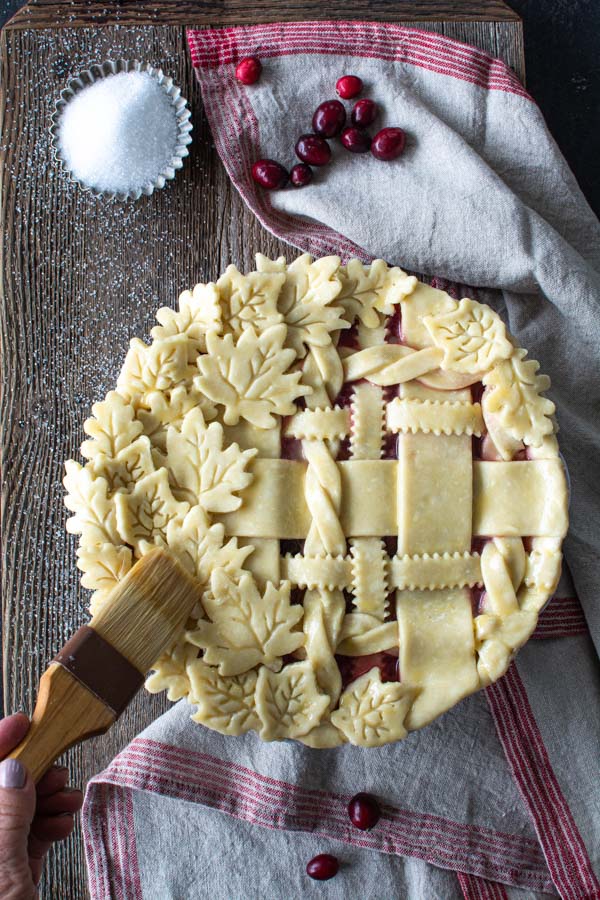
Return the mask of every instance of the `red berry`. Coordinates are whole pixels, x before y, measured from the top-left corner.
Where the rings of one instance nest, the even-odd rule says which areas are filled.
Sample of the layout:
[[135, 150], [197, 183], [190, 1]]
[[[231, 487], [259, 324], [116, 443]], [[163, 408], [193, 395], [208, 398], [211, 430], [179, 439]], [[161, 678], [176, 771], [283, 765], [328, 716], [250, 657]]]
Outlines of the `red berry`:
[[392, 160], [400, 156], [405, 148], [406, 136], [403, 129], [395, 127], [389, 127], [381, 130], [377, 133], [371, 144], [371, 152], [377, 159], [387, 161]]
[[245, 85], [251, 85], [257, 82], [261, 74], [262, 69], [262, 65], [259, 59], [253, 55], [242, 59], [235, 68], [235, 75], [238, 81]]
[[337, 80], [336, 87], [336, 91], [341, 98], [346, 99], [351, 99], [359, 95], [363, 88], [363, 82], [359, 77], [351, 75], [346, 75]]
[[369, 830], [375, 826], [379, 820], [381, 815], [381, 811], [377, 800], [371, 795], [367, 793], [357, 793], [351, 800], [348, 806], [348, 813], [353, 825], [361, 830]]
[[363, 153], [369, 151], [371, 144], [371, 138], [367, 133], [360, 129], [353, 126], [345, 128], [342, 132], [340, 139], [344, 147], [351, 152], [356, 153]]
[[263, 159], [254, 163], [252, 170], [252, 177], [254, 181], [262, 187], [271, 190], [283, 188], [287, 184], [288, 178], [288, 172], [281, 164], [274, 160], [268, 159]]
[[326, 165], [331, 160], [331, 148], [325, 139], [319, 136], [309, 133], [300, 136], [296, 144], [295, 149], [296, 154], [300, 160], [311, 165], [318, 166]]
[[328, 854], [319, 854], [309, 861], [306, 868], [307, 875], [316, 880], [327, 880], [335, 876], [339, 869], [339, 861], [335, 856]]
[[305, 163], [299, 163], [292, 167], [290, 174], [290, 181], [294, 187], [302, 187], [308, 185], [311, 181], [313, 176], [312, 169]]
[[374, 122], [379, 112], [377, 104], [371, 99], [366, 98], [357, 101], [353, 108], [351, 115], [351, 120], [354, 125], [359, 128], [367, 128]]
[[346, 110], [342, 103], [338, 100], [330, 100], [322, 103], [318, 106], [313, 116], [312, 122], [312, 126], [315, 133], [325, 138], [331, 138], [338, 135], [346, 123]]

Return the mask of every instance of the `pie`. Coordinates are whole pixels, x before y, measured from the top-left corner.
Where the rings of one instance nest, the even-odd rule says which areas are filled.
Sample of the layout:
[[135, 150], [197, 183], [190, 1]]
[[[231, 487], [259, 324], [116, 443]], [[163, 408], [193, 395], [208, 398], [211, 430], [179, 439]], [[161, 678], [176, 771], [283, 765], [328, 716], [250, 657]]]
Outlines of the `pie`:
[[134, 338], [116, 386], [84, 425], [83, 466], [72, 460], [66, 463], [68, 530], [81, 535], [77, 562], [96, 611], [136, 559], [156, 545], [167, 547], [199, 581], [199, 601], [181, 639], [156, 663], [146, 687], [194, 704], [194, 721], [231, 736], [253, 729], [266, 741], [293, 738], [314, 747], [332, 747], [346, 742], [371, 748], [402, 739], [505, 672], [516, 650], [528, 639], [559, 578], [562, 540], [567, 530], [567, 486], [556, 440], [553, 403], [542, 395], [550, 381], [514, 342], [497, 312], [471, 298], [456, 299], [377, 259], [371, 265], [303, 255], [290, 264], [258, 255], [256, 271], [244, 276], [232, 265], [216, 283], [200, 284], [180, 296], [178, 310], [159, 309], [150, 346]]

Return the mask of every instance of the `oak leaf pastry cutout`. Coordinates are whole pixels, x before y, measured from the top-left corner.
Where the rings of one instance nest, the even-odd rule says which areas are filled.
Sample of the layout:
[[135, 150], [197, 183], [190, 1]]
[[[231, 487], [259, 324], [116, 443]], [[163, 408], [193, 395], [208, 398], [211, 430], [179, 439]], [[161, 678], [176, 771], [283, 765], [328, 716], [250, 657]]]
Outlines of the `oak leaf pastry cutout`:
[[567, 522], [567, 488], [555, 434], [554, 404], [544, 396], [550, 382], [511, 337], [497, 312], [469, 297], [458, 300], [385, 263], [300, 256], [290, 264], [258, 255], [256, 271], [245, 275], [232, 265], [216, 281], [182, 292], [177, 309], [160, 308], [150, 344], [133, 339], [115, 389], [93, 406], [81, 452], [86, 464], [66, 462], [68, 530], [81, 536], [77, 563], [96, 610], [139, 557], [157, 545], [166, 546], [200, 583], [200, 598], [179, 641], [155, 663], [146, 688], [192, 704], [194, 722], [231, 736], [254, 730], [265, 741], [293, 739], [314, 747], [382, 746], [428, 724], [464, 697], [499, 678], [534, 630], [539, 613], [557, 586]]

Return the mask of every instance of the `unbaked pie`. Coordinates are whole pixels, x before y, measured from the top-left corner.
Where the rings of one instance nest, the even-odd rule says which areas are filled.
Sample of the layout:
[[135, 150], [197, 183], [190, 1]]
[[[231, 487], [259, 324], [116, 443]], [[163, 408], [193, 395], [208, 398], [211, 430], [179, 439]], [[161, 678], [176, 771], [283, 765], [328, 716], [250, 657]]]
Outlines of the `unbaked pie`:
[[567, 517], [567, 487], [555, 437], [554, 404], [542, 395], [550, 382], [511, 338], [497, 313], [471, 298], [457, 300], [378, 260], [366, 267], [355, 259], [342, 267], [337, 257], [271, 261], [259, 254], [256, 271], [244, 276], [232, 265], [216, 283], [201, 284], [181, 295], [178, 310], [160, 309], [150, 345], [133, 339], [115, 390], [94, 407], [81, 450], [86, 466], [67, 462], [68, 529], [81, 535], [78, 564], [96, 610], [137, 558], [156, 545], [166, 546], [198, 578], [200, 599], [182, 639], [157, 662], [146, 686], [195, 705], [194, 721], [233, 736], [254, 728], [264, 740], [294, 738], [317, 748], [349, 743], [372, 747], [399, 740], [504, 673], [516, 649], [527, 640], [558, 581]]

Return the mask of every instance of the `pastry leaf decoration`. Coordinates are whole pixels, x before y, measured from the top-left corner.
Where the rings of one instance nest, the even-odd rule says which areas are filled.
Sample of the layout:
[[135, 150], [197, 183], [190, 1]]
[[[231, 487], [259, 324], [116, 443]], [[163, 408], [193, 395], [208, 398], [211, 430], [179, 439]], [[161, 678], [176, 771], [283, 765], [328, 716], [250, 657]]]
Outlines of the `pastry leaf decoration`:
[[554, 403], [540, 394], [550, 387], [550, 379], [545, 375], [538, 375], [539, 365], [538, 361], [525, 359], [526, 351], [518, 349], [510, 360], [500, 363], [482, 378], [487, 390], [483, 393], [482, 404], [483, 413], [486, 424], [492, 419], [500, 425], [513, 439], [535, 447], [540, 446], [545, 436], [553, 432], [554, 426], [551, 418], [555, 411]]
[[332, 304], [340, 292], [341, 284], [339, 276], [340, 259], [334, 256], [324, 258], [313, 262], [311, 257], [305, 254], [293, 262], [288, 268], [284, 284], [279, 299], [279, 309], [283, 315], [288, 328], [286, 344], [294, 349], [299, 359], [305, 356], [307, 347], [325, 347], [331, 343], [331, 333], [349, 327], [349, 323], [344, 320], [342, 306]]
[[198, 648], [188, 643], [184, 639], [180, 639], [170, 651], [162, 655], [155, 663], [156, 670], [149, 675], [144, 685], [150, 693], [158, 693], [166, 690], [168, 699], [173, 702], [187, 696], [190, 691], [190, 679], [188, 673], [188, 667], [198, 657]]
[[92, 459], [100, 453], [109, 458], [114, 458], [122, 450], [126, 448], [136, 440], [142, 432], [142, 425], [135, 418], [135, 412], [132, 406], [128, 403], [115, 391], [111, 391], [104, 401], [94, 404], [92, 411], [93, 417], [86, 420], [83, 426], [85, 432], [91, 439], [83, 442], [81, 448], [81, 455], [88, 459]]
[[307, 347], [325, 347], [331, 343], [331, 333], [349, 327], [342, 315], [341, 307], [321, 305], [317, 303], [300, 302], [286, 314], [286, 323], [288, 327], [287, 338], [287, 344], [293, 348], [300, 359], [305, 356]]
[[205, 420], [210, 421], [216, 418], [216, 408], [208, 398], [193, 388], [188, 390], [185, 386], [181, 385], [167, 392], [153, 391], [144, 396], [144, 408], [138, 408], [137, 417], [143, 428], [144, 434], [150, 438], [153, 446], [165, 452], [168, 427], [180, 428], [186, 413], [195, 408], [200, 407]]
[[380, 669], [374, 668], [350, 684], [341, 696], [338, 709], [331, 714], [331, 721], [346, 737], [352, 744], [368, 747], [378, 746], [384, 743], [403, 739], [407, 733], [404, 720], [414, 695], [398, 682], [382, 682]]
[[255, 254], [256, 266], [257, 271], [262, 272], [276, 272], [285, 273], [287, 270], [286, 260], [284, 256], [279, 256], [275, 261], [260, 253]]
[[256, 706], [262, 725], [260, 733], [261, 738], [268, 741], [299, 737], [306, 734], [318, 725], [328, 708], [330, 698], [320, 692], [312, 665], [308, 662], [299, 662], [288, 665], [277, 674], [264, 667], [259, 670], [255, 698]]
[[173, 519], [183, 519], [189, 508], [189, 504], [175, 500], [169, 485], [168, 472], [164, 467], [137, 482], [131, 493], [118, 492], [114, 495], [118, 531], [122, 542], [134, 547], [139, 555], [147, 551], [151, 545], [165, 546], [167, 542], [167, 525]]
[[65, 506], [75, 514], [66, 521], [67, 532], [81, 534], [81, 545], [87, 548], [96, 547], [105, 543], [122, 544], [117, 529], [114, 502], [108, 498], [109, 486], [105, 478], [95, 476], [88, 468], [84, 468], [73, 460], [68, 460], [65, 465], [66, 474], [63, 482], [68, 493], [65, 499]]
[[343, 308], [347, 320], [351, 325], [357, 318], [366, 328], [376, 328], [381, 324], [379, 313], [393, 314], [394, 306], [411, 293], [418, 280], [413, 276], [409, 276], [398, 268], [389, 268], [383, 260], [374, 260], [370, 266], [364, 266], [359, 260], [353, 259], [340, 272], [342, 280], [342, 288], [337, 300]]
[[204, 649], [204, 659], [207, 664], [219, 666], [219, 674], [226, 676], [241, 674], [261, 663], [278, 670], [281, 666], [281, 657], [294, 651], [304, 644], [305, 636], [301, 631], [291, 631], [303, 616], [303, 608], [299, 605], [290, 606], [290, 583], [285, 582], [277, 589], [269, 581], [262, 596], [251, 575], [244, 573], [237, 584], [223, 570], [214, 569], [210, 578], [211, 590], [203, 597], [203, 606], [211, 621], [199, 620], [197, 629], [187, 635], [189, 641]]
[[253, 550], [252, 546], [238, 547], [235, 537], [224, 543], [224, 526], [220, 523], [209, 526], [207, 515], [200, 506], [194, 506], [186, 515], [184, 519], [175, 518], [168, 521], [166, 534], [168, 547], [174, 553], [185, 568], [197, 577], [202, 584], [208, 584], [212, 570], [221, 569], [232, 578], [240, 578], [245, 561]]
[[319, 305], [328, 305], [339, 295], [341, 288], [341, 282], [339, 276], [340, 258], [336, 256], [330, 256], [314, 261], [310, 255], [304, 253], [288, 266], [284, 284], [279, 299], [279, 308], [285, 317], [290, 309], [298, 303], [315, 303]]
[[220, 676], [215, 668], [207, 665], [201, 660], [195, 660], [188, 665], [188, 672], [191, 684], [190, 702], [199, 705], [192, 719], [225, 735], [238, 735], [251, 730], [260, 730], [260, 724], [255, 705], [255, 691], [257, 679], [257, 674], [254, 670], [241, 675], [229, 677]]
[[224, 437], [222, 426], [217, 421], [207, 426], [200, 409], [196, 408], [186, 414], [180, 430], [169, 427], [167, 441], [168, 462], [181, 496], [192, 504], [199, 503], [205, 511], [215, 513], [231, 512], [239, 508], [242, 501], [237, 494], [250, 484], [252, 476], [245, 468], [256, 453], [253, 449], [242, 451], [235, 442], [223, 449]]
[[131, 549], [125, 546], [116, 546], [111, 543], [106, 543], [98, 547], [90, 548], [80, 547], [77, 552], [78, 559], [77, 566], [84, 574], [81, 580], [82, 585], [86, 588], [98, 591], [109, 591], [127, 574], [132, 564], [132, 554]]
[[232, 335], [226, 335], [222, 338], [212, 333], [207, 334], [207, 354], [198, 358], [199, 375], [194, 380], [195, 386], [214, 402], [224, 406], [223, 418], [226, 425], [236, 425], [241, 417], [260, 428], [271, 428], [277, 424], [276, 415], [292, 415], [295, 411], [295, 399], [310, 392], [310, 389], [300, 384], [301, 372], [286, 373], [296, 356], [293, 350], [284, 348], [286, 329], [285, 325], [274, 325], [258, 335], [251, 326], [245, 329], [236, 344]]
[[160, 341], [170, 337], [183, 334], [188, 338], [188, 359], [192, 363], [199, 350], [204, 350], [206, 332], [215, 330], [219, 331], [221, 327], [221, 310], [219, 304], [219, 293], [214, 283], [208, 284], [197, 284], [192, 291], [185, 291], [180, 295], [178, 303], [179, 311], [165, 307], [158, 310], [156, 317], [160, 324], [152, 329], [151, 334], [155, 341]]
[[217, 282], [223, 326], [225, 331], [239, 337], [244, 329], [251, 326], [257, 331], [261, 332], [273, 325], [279, 324], [282, 320], [282, 316], [279, 312], [277, 306], [278, 295], [285, 280], [285, 274], [253, 272], [246, 276], [241, 274], [235, 266], [230, 265], [223, 276]]
[[492, 309], [468, 298], [463, 298], [452, 311], [438, 316], [426, 316], [423, 321], [435, 345], [444, 351], [444, 358], [442, 368], [465, 374], [473, 374], [487, 371], [500, 360], [509, 358], [513, 352], [513, 347], [507, 337], [504, 324], [500, 318]]
[[188, 362], [188, 340], [186, 334], [178, 334], [155, 342], [149, 347], [138, 339], [133, 339], [117, 382], [118, 391], [125, 399], [130, 400], [151, 391], [165, 391], [179, 384], [190, 380], [195, 370]]
[[96, 455], [91, 464], [93, 471], [97, 474], [105, 477], [112, 492], [119, 489], [130, 490], [137, 481], [155, 471], [150, 442], [147, 437], [141, 436], [128, 446], [118, 451], [115, 457], [108, 457], [103, 454]]

